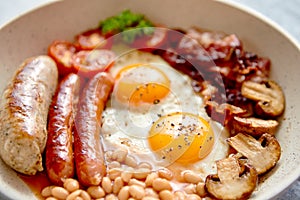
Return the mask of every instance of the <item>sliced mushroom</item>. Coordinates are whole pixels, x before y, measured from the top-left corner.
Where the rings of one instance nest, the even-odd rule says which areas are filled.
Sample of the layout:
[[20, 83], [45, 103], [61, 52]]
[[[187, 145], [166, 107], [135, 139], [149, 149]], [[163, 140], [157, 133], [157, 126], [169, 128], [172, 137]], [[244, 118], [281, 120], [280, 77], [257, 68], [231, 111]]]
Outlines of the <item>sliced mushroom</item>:
[[234, 116], [232, 122], [232, 126], [235, 133], [239, 133], [240, 132], [249, 134], [255, 137], [258, 136], [260, 136], [265, 133], [270, 133], [268, 134], [274, 135], [275, 131], [279, 124], [276, 120], [267, 120], [251, 117], [247, 118], [243, 118], [236, 116]]
[[257, 140], [251, 136], [246, 134], [239, 133], [233, 137], [228, 138], [227, 141], [231, 147], [232, 147], [238, 152], [242, 155], [247, 158], [247, 162], [255, 168], [258, 174], [262, 174], [266, 172], [276, 165], [277, 162], [280, 158], [281, 152], [281, 148], [276, 138], [273, 136], [267, 133], [264, 134]]
[[248, 164], [246, 164], [241, 168], [240, 164], [237, 158], [233, 157], [229, 157], [224, 159], [217, 161], [217, 174], [212, 175], [208, 175], [205, 182], [205, 187], [208, 193], [218, 199], [245, 199], [249, 197], [254, 190], [257, 184], [258, 176], [255, 168]]
[[257, 115], [272, 117], [276, 117], [282, 114], [284, 110], [285, 105], [285, 101], [283, 92], [281, 88], [276, 82], [270, 80], [262, 84], [251, 81], [245, 81], [242, 85], [241, 92], [243, 96], [247, 98], [252, 100], [257, 101], [256, 110]]

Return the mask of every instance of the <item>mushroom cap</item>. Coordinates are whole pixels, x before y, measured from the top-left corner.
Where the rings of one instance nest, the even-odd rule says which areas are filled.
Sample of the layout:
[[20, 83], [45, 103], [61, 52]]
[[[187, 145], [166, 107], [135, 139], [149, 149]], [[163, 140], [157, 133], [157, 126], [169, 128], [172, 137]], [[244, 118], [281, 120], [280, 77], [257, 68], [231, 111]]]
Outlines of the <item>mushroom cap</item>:
[[234, 115], [232, 122], [232, 124], [233, 130], [237, 133], [241, 132], [249, 134], [255, 137], [258, 137], [264, 134], [264, 133], [268, 133], [272, 135], [274, 135], [275, 132], [279, 124], [276, 120], [266, 120], [258, 118], [250, 117], [246, 118], [235, 116]]
[[280, 158], [281, 154], [281, 148], [279, 143], [275, 137], [267, 133], [263, 134], [258, 140], [247, 134], [238, 133], [238, 134], [234, 136], [227, 139], [228, 144], [232, 147], [238, 152], [242, 155], [247, 158], [247, 162], [251, 165], [256, 169], [258, 174], [262, 174], [274, 167]]
[[[240, 163], [236, 157], [229, 157], [224, 159], [217, 161], [217, 167], [218, 171], [217, 174], [209, 175], [206, 178], [205, 183], [205, 187], [208, 193], [215, 198], [220, 199], [243, 199], [247, 198], [251, 195], [255, 188], [257, 184], [258, 178], [257, 172], [256, 172], [255, 168], [248, 164], [244, 164]], [[244, 166], [239, 166], [242, 164]]]
[[263, 83], [258, 83], [251, 81], [245, 81], [242, 85], [241, 92], [243, 96], [249, 99], [256, 101], [257, 103], [255, 107], [255, 110], [258, 115], [269, 117], [275, 117], [279, 116], [283, 113], [285, 106], [285, 101], [284, 94], [281, 88], [275, 81], [269, 80]]

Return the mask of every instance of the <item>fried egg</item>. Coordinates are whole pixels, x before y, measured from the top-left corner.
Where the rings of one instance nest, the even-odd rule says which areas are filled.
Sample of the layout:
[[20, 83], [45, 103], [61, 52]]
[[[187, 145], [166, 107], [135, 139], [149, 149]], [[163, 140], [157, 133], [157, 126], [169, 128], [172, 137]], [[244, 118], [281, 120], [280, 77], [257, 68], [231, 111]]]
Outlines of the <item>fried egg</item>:
[[173, 68], [159, 56], [136, 50], [131, 50], [123, 54], [121, 54], [109, 72], [115, 77], [116, 82], [110, 100], [107, 104], [102, 116], [102, 134], [105, 151], [118, 148], [125, 148], [141, 162], [146, 161], [152, 164], [153, 168], [168, 167], [180, 172], [188, 168], [198, 172], [204, 176], [216, 172], [215, 166], [215, 161], [227, 156], [229, 147], [224, 140], [229, 136], [228, 132], [219, 124], [211, 120], [205, 111], [202, 97], [198, 94], [196, 94], [191, 86], [191, 79], [187, 76], [177, 71]]

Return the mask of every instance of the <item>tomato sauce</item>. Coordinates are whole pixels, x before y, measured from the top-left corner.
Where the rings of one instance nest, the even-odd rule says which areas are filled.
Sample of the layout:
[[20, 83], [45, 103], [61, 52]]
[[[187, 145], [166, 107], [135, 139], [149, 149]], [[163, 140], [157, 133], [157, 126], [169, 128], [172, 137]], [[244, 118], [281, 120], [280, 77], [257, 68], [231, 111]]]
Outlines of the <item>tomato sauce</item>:
[[20, 174], [17, 175], [27, 184], [27, 185], [33, 193], [38, 199], [44, 199], [41, 195], [41, 190], [47, 186], [51, 185], [50, 180], [49, 180], [45, 171], [42, 172], [38, 173], [35, 175], [31, 176]]

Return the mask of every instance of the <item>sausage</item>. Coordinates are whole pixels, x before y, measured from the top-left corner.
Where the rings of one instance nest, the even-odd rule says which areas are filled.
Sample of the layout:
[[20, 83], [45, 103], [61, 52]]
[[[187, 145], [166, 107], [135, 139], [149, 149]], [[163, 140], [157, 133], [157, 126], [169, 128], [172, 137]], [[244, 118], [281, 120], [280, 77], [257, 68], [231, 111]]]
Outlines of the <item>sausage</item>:
[[0, 108], [0, 154], [4, 162], [15, 170], [24, 174], [33, 175], [38, 171], [43, 171], [42, 160], [42, 154], [46, 145], [47, 133], [47, 119], [49, 106], [56, 88], [58, 80], [58, 72], [56, 64], [50, 57], [42, 55], [43, 56], [34, 57], [26, 59], [21, 65], [14, 76], [12, 80], [4, 91], [2, 97]]
[[62, 185], [65, 178], [72, 178], [74, 175], [74, 167], [72, 135], [72, 131], [74, 123], [77, 106], [79, 97], [80, 85], [80, 79], [78, 75], [71, 73], [62, 79], [58, 86], [57, 90], [50, 106], [48, 117], [48, 136], [46, 146], [46, 151], [45, 156], [46, 162], [46, 168], [48, 176], [51, 182], [58, 185]]
[[83, 90], [79, 102], [78, 112], [75, 119], [74, 136], [74, 151], [76, 170], [79, 182], [83, 185], [87, 186], [94, 185], [99, 185], [103, 177], [106, 173], [106, 169], [104, 161], [104, 154], [100, 138], [101, 118], [102, 112], [105, 106], [107, 100], [112, 90], [114, 82], [113, 78], [109, 74], [102, 72], [95, 75], [87, 84]]

